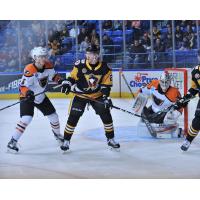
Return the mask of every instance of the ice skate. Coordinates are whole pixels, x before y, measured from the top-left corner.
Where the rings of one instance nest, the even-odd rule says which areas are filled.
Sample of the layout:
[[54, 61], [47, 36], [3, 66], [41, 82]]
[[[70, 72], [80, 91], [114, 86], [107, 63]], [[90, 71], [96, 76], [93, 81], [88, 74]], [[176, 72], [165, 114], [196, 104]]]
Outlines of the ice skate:
[[62, 145], [64, 141], [64, 138], [61, 134], [57, 134], [53, 132], [55, 139], [58, 141], [59, 145]]
[[114, 149], [119, 151], [120, 147], [120, 144], [115, 141], [113, 137], [112, 139], [107, 139], [107, 143], [111, 150], [113, 150]]
[[191, 143], [191, 142], [186, 139], [185, 140], [182, 145], [181, 148], [181, 150], [186, 151], [187, 151]]
[[64, 152], [68, 150], [69, 150], [70, 141], [66, 140], [65, 139], [63, 145], [60, 146], [61, 150], [65, 151]]
[[18, 152], [19, 150], [19, 148], [17, 146], [17, 142], [13, 137], [9, 142], [7, 146], [9, 152]]

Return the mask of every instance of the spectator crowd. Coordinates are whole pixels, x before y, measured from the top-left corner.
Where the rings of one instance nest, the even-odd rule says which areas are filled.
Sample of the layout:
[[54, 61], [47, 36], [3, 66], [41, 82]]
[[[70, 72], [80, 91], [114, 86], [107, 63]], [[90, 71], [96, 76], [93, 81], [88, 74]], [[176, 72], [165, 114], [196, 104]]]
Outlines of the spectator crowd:
[[[91, 20], [81, 20], [77, 21], [77, 28], [75, 25], [75, 21], [68, 20], [44, 21], [19, 21], [0, 21], [0, 72], [5, 71], [9, 72], [18, 71], [25, 65], [30, 62], [29, 51], [36, 46], [48, 46], [50, 58], [57, 68], [61, 70], [65, 70], [67, 66], [71, 66], [73, 62], [77, 58], [83, 58], [85, 51], [89, 45], [94, 44], [100, 47], [100, 40], [102, 43], [102, 53], [105, 60], [110, 64], [118, 63], [122, 60], [123, 54], [123, 21], [119, 20], [106, 20], [102, 21], [102, 36], [100, 39], [99, 21]], [[170, 55], [173, 49], [172, 21], [162, 20], [153, 21], [152, 38], [151, 41], [150, 25], [150, 21], [146, 20], [124, 20], [125, 28], [125, 37], [127, 62], [132, 66], [137, 67], [141, 67], [141, 64], [151, 63], [152, 59], [151, 52], [153, 47], [154, 57], [153, 55], [154, 62], [163, 62], [167, 59], [166, 55]], [[196, 21], [192, 20], [175, 20], [175, 30], [174, 34], [175, 38], [175, 50], [182, 52], [197, 49], [197, 38]]]

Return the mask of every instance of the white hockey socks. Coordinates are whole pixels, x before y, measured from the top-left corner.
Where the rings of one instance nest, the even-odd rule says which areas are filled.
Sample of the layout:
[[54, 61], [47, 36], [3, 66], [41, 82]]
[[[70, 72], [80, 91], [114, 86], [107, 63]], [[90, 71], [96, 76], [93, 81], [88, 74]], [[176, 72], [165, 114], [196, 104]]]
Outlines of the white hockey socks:
[[50, 122], [51, 127], [54, 134], [59, 135], [60, 135], [60, 125], [58, 116], [56, 112], [52, 114], [47, 116]]
[[20, 120], [17, 124], [16, 129], [12, 137], [17, 141], [18, 141], [20, 137], [21, 137], [29, 123], [31, 122], [32, 118], [32, 116], [22, 116]]

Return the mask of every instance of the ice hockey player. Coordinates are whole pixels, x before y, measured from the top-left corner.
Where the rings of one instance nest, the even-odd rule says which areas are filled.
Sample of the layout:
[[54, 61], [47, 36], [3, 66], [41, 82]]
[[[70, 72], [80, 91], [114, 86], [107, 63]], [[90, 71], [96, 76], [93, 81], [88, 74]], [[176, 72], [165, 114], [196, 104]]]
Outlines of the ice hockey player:
[[61, 77], [56, 73], [51, 62], [47, 59], [48, 54], [47, 49], [42, 47], [36, 47], [31, 50], [31, 56], [33, 60], [33, 63], [31, 63], [26, 66], [21, 80], [19, 89], [20, 93], [20, 100], [25, 100], [20, 103], [20, 119], [16, 126], [16, 128], [12, 136], [12, 137], [7, 146], [9, 150], [13, 150], [18, 152], [19, 148], [18, 149], [17, 143], [20, 138], [23, 134], [26, 128], [30, 123], [33, 117], [34, 113], [34, 106], [42, 112], [44, 116], [47, 116], [50, 122], [51, 128], [52, 126], [52, 131], [57, 141], [63, 142], [63, 137], [60, 133], [60, 125], [58, 116], [54, 107], [47, 96], [44, 93], [37, 96], [33, 96], [36, 94], [44, 91], [49, 81], [53, 81], [57, 82], [61, 81]]
[[[183, 151], [187, 151], [190, 145], [194, 139], [198, 134], [200, 129], [200, 101], [199, 99], [195, 113], [195, 117], [193, 119], [188, 131], [184, 142], [181, 147], [181, 148]], [[192, 76], [191, 85], [190, 89], [189, 89], [187, 94], [183, 97], [184, 100], [188, 100], [188, 101], [192, 98], [196, 96], [197, 94], [200, 95], [200, 64], [198, 65], [192, 69], [191, 76]], [[179, 105], [183, 107], [187, 106], [187, 104], [188, 102], [184, 103]], [[200, 51], [199, 53], [199, 58], [200, 56]], [[200, 62], [200, 59], [199, 60]]]
[[[112, 107], [112, 102], [110, 98], [110, 93], [112, 85], [112, 72], [105, 62], [101, 61], [99, 55], [101, 50], [96, 46], [91, 44], [86, 50], [86, 59], [76, 61], [72, 71], [70, 75], [62, 84], [61, 92], [68, 94], [70, 91], [72, 86], [75, 86], [73, 90], [77, 93], [73, 98], [67, 123], [64, 132], [64, 142], [61, 148], [63, 151], [67, 151], [69, 149], [70, 141], [79, 120], [82, 115], [87, 104], [91, 105], [95, 111], [97, 115], [99, 115], [104, 125], [105, 133], [107, 140], [107, 144], [112, 148], [120, 149], [120, 145], [115, 141], [114, 136], [114, 131], [113, 122], [110, 110], [110, 107]], [[93, 101], [82, 97], [78, 93], [102, 102], [102, 104]]]
[[[134, 105], [133, 107], [136, 114], [142, 115], [142, 117], [147, 119], [154, 132], [154, 137], [163, 138], [174, 137], [178, 136], [178, 129], [179, 125], [177, 122], [178, 117], [182, 114], [182, 109], [171, 109], [167, 112], [159, 112], [168, 108], [177, 101], [181, 97], [180, 93], [178, 89], [170, 85], [171, 81], [170, 76], [167, 72], [163, 72], [161, 75], [159, 80], [153, 80], [148, 84], [140, 89]], [[149, 96], [150, 98], [151, 96], [151, 103], [149, 107], [146, 106], [148, 101]]]

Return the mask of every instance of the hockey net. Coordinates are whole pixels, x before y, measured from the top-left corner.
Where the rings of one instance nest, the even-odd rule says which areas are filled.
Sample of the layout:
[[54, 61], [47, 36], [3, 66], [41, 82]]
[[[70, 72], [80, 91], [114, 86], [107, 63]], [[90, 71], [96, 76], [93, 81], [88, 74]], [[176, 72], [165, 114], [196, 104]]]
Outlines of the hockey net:
[[[166, 71], [170, 74], [171, 78], [171, 85], [179, 89], [181, 96], [185, 95], [187, 92], [190, 86], [189, 83], [191, 79], [191, 69], [187, 68], [166, 68], [165, 71]], [[179, 119], [178, 122], [181, 128], [182, 127], [183, 128], [185, 135], [188, 129], [189, 120], [189, 116], [188, 112], [189, 108], [188, 105], [184, 110], [182, 115]]]

